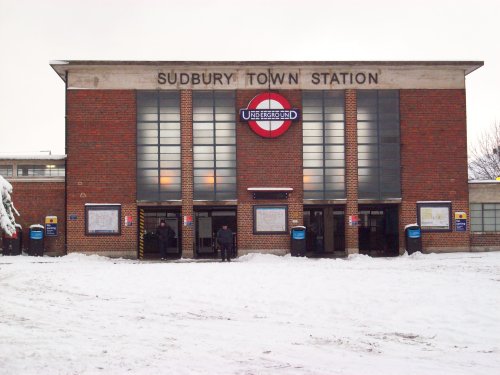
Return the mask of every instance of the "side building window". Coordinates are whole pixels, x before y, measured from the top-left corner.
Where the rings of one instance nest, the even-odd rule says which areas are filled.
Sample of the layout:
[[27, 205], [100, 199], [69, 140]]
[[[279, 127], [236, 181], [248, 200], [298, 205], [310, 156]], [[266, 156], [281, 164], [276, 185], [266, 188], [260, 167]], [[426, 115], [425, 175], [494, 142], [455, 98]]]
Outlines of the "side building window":
[[181, 174], [180, 125], [180, 93], [176, 91], [137, 91], [137, 199], [141, 201], [164, 201], [181, 199]]
[[236, 117], [235, 104], [235, 93], [231, 91], [194, 91], [193, 96], [193, 146], [194, 168], [194, 200], [227, 200], [236, 199], [236, 134], [235, 121]]
[[0, 175], [4, 177], [12, 177], [13, 175], [13, 166], [11, 165], [0, 165]]
[[476, 203], [470, 204], [471, 224], [471, 232], [500, 232], [500, 203]]
[[[65, 177], [65, 166], [61, 164], [32, 165], [26, 165], [22, 164], [17, 166], [17, 177], [30, 177], [34, 178], [55, 177]], [[12, 170], [11, 173], [12, 176]]]
[[304, 199], [314, 199], [318, 200], [331, 199], [345, 199], [345, 156], [344, 133], [345, 126], [344, 119], [344, 90], [334, 91], [304, 91], [302, 95], [303, 101], [303, 161]]
[[401, 198], [400, 163], [400, 143], [399, 90], [357, 90], [357, 122], [358, 144], [358, 194], [360, 199], [376, 199]]

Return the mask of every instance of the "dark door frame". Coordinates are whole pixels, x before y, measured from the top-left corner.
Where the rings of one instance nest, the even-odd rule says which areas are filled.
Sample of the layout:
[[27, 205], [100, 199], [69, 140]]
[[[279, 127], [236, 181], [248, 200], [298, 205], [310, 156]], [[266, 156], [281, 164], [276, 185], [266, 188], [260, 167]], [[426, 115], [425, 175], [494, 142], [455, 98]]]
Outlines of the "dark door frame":
[[[167, 256], [174, 259], [182, 257], [182, 225], [181, 206], [137, 206], [138, 215], [137, 235], [138, 247], [138, 259], [146, 259], [151, 257], [147, 255], [146, 246], [148, 238], [146, 237], [145, 228], [146, 213], [149, 212], [165, 213], [164, 218], [167, 220], [177, 218], [177, 245], [178, 251], [175, 253], [171, 252], [167, 253]], [[176, 216], [166, 216], [170, 213]], [[164, 216], [157, 216], [158, 219]]]
[[238, 228], [237, 215], [237, 206], [235, 205], [222, 206], [214, 205], [213, 206], [207, 205], [200, 206], [194, 206], [194, 217], [195, 221], [194, 236], [195, 244], [194, 242], [195, 257], [207, 257], [209, 258], [218, 256], [218, 251], [215, 242], [214, 233], [216, 233], [220, 228], [214, 225], [212, 220], [212, 245], [213, 251], [205, 253], [199, 253], [198, 245], [197, 241], [198, 237], [198, 230], [197, 226], [199, 217], [196, 213], [203, 212], [207, 212], [209, 217], [218, 217], [211, 214], [214, 212], [227, 211], [234, 211], [234, 228], [229, 225], [230, 228], [233, 232], [233, 256], [237, 256], [237, 232]]
[[[359, 253], [374, 256], [395, 256], [399, 255], [399, 214], [400, 204], [386, 204], [359, 204], [358, 209], [360, 222], [358, 240]], [[376, 220], [379, 216], [382, 224], [380, 227], [378, 224], [365, 226], [363, 220], [361, 211], [382, 211], [382, 215], [376, 215], [368, 214], [368, 221]]]

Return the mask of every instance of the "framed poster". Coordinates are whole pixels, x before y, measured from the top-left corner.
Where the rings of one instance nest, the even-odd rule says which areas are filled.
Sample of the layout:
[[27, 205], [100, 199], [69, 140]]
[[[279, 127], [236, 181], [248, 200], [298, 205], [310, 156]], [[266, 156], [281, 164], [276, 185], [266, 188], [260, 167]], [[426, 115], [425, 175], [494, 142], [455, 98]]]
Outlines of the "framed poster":
[[281, 234], [288, 233], [288, 208], [286, 205], [278, 206], [268, 205], [270, 206], [254, 206], [253, 219], [254, 227], [253, 225], [254, 234]]
[[85, 221], [86, 235], [121, 235], [121, 204], [108, 204], [104, 205], [96, 204], [87, 204], [85, 207]]
[[417, 222], [423, 232], [448, 232], [452, 230], [451, 211], [451, 202], [447, 201], [441, 202], [417, 202]]

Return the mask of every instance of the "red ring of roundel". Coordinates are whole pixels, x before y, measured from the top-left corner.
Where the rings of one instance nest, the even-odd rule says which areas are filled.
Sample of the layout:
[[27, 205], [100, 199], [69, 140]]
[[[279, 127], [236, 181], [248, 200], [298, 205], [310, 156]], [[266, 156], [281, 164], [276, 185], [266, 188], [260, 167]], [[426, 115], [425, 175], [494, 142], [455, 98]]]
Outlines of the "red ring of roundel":
[[[291, 109], [291, 105], [286, 98], [279, 94], [271, 92], [265, 92], [257, 95], [252, 99], [248, 105], [247, 109], [255, 109], [262, 101], [267, 100], [274, 100], [280, 103], [283, 107], [283, 108], [288, 110]], [[290, 126], [292, 122], [291, 120], [285, 120], [282, 125], [278, 128], [274, 130], [267, 130], [263, 129], [258, 125], [256, 121], [248, 121], [250, 128], [257, 134], [263, 137], [268, 138], [274, 138], [279, 136], [286, 132]]]

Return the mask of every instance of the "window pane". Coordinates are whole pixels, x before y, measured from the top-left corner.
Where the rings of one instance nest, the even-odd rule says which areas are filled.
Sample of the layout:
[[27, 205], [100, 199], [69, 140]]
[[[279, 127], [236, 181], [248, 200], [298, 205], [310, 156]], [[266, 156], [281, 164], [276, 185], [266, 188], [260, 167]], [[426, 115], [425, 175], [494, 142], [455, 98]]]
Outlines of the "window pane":
[[[194, 181], [195, 199], [207, 200], [226, 199], [236, 199], [235, 181], [236, 177], [236, 124], [235, 95], [233, 91], [198, 91], [193, 94], [193, 143], [197, 146], [193, 146], [194, 168]], [[219, 190], [224, 192], [219, 194]]]
[[482, 231], [482, 227], [481, 225], [471, 224], [471, 231], [476, 232], [482, 232], [483, 230]]
[[358, 164], [359, 198], [376, 198], [381, 199], [389, 197], [398, 199], [401, 195], [399, 135], [399, 90], [358, 90], [357, 92]]
[[[329, 91], [304, 91], [302, 96], [303, 102], [303, 153], [304, 195], [305, 199], [332, 199], [345, 197], [345, 187], [343, 182], [345, 153], [344, 146], [344, 92], [340, 90], [331, 90]], [[328, 178], [324, 178], [325, 173], [329, 173], [332, 168], [338, 169], [339, 174], [330, 174]], [[332, 193], [333, 189], [337, 192]]]
[[482, 217], [471, 217], [471, 224], [483, 225], [482, 224], [482, 219], [483, 221]]
[[137, 199], [147, 201], [157, 201], [175, 199], [180, 199], [180, 122], [180, 95], [178, 91], [137, 91], [137, 100]]

